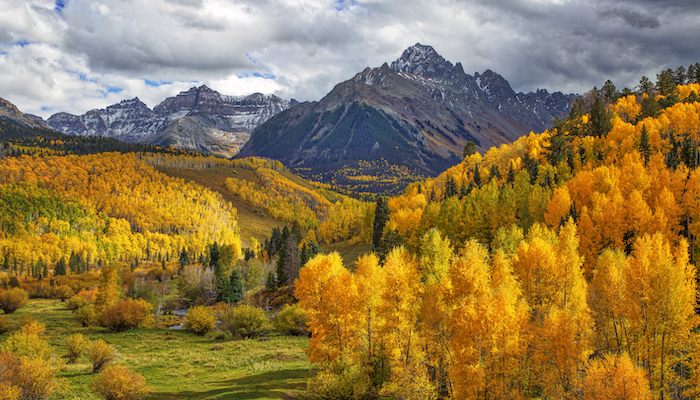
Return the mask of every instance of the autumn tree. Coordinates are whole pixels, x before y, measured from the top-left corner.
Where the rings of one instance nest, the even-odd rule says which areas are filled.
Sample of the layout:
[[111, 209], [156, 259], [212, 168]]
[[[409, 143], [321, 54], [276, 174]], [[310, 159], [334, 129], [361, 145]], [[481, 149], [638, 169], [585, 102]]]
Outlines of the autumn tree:
[[299, 305], [306, 310], [309, 318], [309, 330], [312, 334], [310, 347], [308, 351], [310, 360], [314, 362], [331, 362], [346, 352], [356, 349], [360, 342], [358, 327], [361, 315], [357, 307], [357, 288], [352, 275], [343, 267], [341, 257], [335, 252], [328, 255], [320, 255], [309, 261], [299, 274], [299, 278], [294, 282], [294, 295], [299, 301]]

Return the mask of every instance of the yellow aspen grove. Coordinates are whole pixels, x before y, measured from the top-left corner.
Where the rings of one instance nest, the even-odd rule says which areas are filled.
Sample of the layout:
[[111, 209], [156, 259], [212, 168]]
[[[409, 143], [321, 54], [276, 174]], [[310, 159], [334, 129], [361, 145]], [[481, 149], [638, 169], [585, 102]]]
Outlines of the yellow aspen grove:
[[429, 374], [441, 397], [448, 397], [451, 391], [451, 386], [448, 381], [448, 370], [452, 362], [452, 356], [449, 351], [450, 333], [448, 327], [448, 305], [445, 299], [445, 294], [449, 287], [448, 270], [452, 256], [452, 250], [449, 239], [443, 239], [439, 231], [433, 227], [421, 239], [419, 268], [421, 273], [423, 300], [420, 317], [420, 335], [428, 365]]
[[357, 287], [359, 308], [362, 315], [360, 327], [362, 343], [362, 351], [361, 360], [373, 382], [381, 382], [388, 377], [389, 365], [383, 351], [384, 347], [383, 338], [379, 334], [379, 327], [381, 323], [377, 309], [381, 300], [380, 295], [381, 286], [377, 283], [384, 282], [383, 270], [376, 255], [370, 254], [360, 257], [355, 264], [355, 272], [354, 276]]
[[522, 243], [513, 261], [514, 269], [523, 289], [523, 294], [530, 307], [531, 315], [527, 328], [530, 336], [529, 355], [533, 374], [538, 387], [544, 396], [560, 399], [575, 398], [581, 386], [581, 369], [590, 352], [591, 320], [586, 298], [587, 287], [581, 266], [583, 262], [578, 253], [578, 238], [575, 225], [571, 219], [561, 228], [558, 236], [538, 225], [533, 226], [525, 242]]
[[596, 348], [613, 353], [618, 353], [624, 350], [629, 351], [628, 335], [629, 325], [624, 312], [624, 289], [623, 274], [625, 270], [629, 268], [627, 257], [621, 249], [614, 250], [606, 249], [598, 258], [589, 290], [588, 300], [595, 326], [595, 342]]
[[402, 246], [392, 250], [386, 258], [384, 268], [384, 280], [381, 284], [381, 301], [377, 311], [382, 322], [378, 332], [383, 339], [391, 369], [391, 381], [384, 384], [381, 393], [405, 399], [437, 399], [437, 389], [432, 383], [425, 364], [425, 355], [419, 335], [416, 328], [420, 317], [422, 292], [420, 272], [416, 260]]
[[583, 400], [652, 400], [653, 396], [649, 388], [649, 382], [643, 370], [635, 366], [627, 354], [623, 353], [622, 355], [606, 355], [601, 359], [597, 359], [591, 362], [586, 371], [583, 387]]
[[694, 266], [688, 263], [687, 245], [683, 240], [676, 250], [672, 248], [660, 232], [653, 235], [645, 235], [637, 240], [628, 267], [624, 272], [626, 317], [629, 321], [630, 358], [645, 370], [655, 397], [661, 399], [667, 398], [676, 376], [675, 368], [684, 362], [685, 355], [683, 351], [693, 329], [698, 325], [698, 318], [695, 313], [696, 299], [696, 271]]
[[311, 362], [331, 362], [340, 356], [353, 351], [358, 347], [361, 341], [360, 334], [362, 313], [358, 306], [358, 292], [352, 274], [344, 268], [339, 254], [335, 252], [328, 255], [318, 255], [307, 263], [305, 267], [300, 270], [299, 277], [295, 282], [294, 296], [299, 300], [299, 305], [307, 310], [308, 322], [308, 328], [312, 335], [310, 347], [308, 351]]
[[519, 398], [521, 389], [519, 382], [519, 358], [525, 348], [521, 328], [528, 317], [526, 304], [520, 298], [520, 290], [504, 254], [501, 250], [495, 255], [492, 264], [485, 247], [472, 239], [459, 253], [451, 264], [449, 274], [453, 285], [448, 297], [452, 308], [450, 314], [450, 328], [452, 333], [450, 345], [453, 359], [450, 375], [453, 386], [454, 398], [465, 399], [506, 399]]
[[117, 269], [114, 267], [105, 267], [101, 271], [97, 295], [94, 304], [95, 310], [98, 315], [100, 313], [118, 302], [121, 295], [120, 287], [118, 281], [119, 277]]

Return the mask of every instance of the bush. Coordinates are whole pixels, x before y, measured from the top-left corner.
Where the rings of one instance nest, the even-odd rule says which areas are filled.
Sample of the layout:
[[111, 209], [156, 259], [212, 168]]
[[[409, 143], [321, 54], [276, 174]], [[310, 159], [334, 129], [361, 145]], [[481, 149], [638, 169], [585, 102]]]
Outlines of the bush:
[[96, 290], [82, 290], [73, 296], [68, 299], [66, 306], [68, 309], [75, 310], [83, 306], [92, 304], [96, 296]]
[[298, 336], [304, 335], [308, 335], [309, 333], [306, 328], [308, 319], [306, 313], [306, 311], [297, 304], [291, 305], [285, 305], [274, 320], [274, 326], [276, 330], [282, 333]]
[[216, 318], [212, 312], [205, 306], [197, 306], [190, 309], [187, 313], [184, 320], [183, 327], [200, 336], [204, 336], [208, 332], [216, 326]]
[[81, 334], [77, 333], [72, 335], [67, 339], [66, 343], [68, 351], [67, 357], [69, 363], [75, 363], [87, 347], [90, 342]]
[[25, 334], [30, 335], [35, 335], [39, 337], [43, 337], [46, 331], [46, 326], [42, 323], [36, 321], [30, 318], [28, 318], [21, 321], [20, 331]]
[[75, 313], [74, 318], [79, 322], [80, 322], [83, 327], [86, 327], [94, 323], [95, 319], [95, 311], [92, 305], [84, 305], [75, 310], [74, 313]]
[[7, 399], [46, 399], [63, 388], [63, 381], [55, 378], [59, 369], [57, 365], [50, 360], [39, 358], [33, 358], [21, 357], [9, 352], [0, 352], [0, 398]]
[[18, 309], [25, 306], [28, 301], [28, 294], [23, 290], [19, 288], [14, 288], [7, 290], [0, 290], [0, 308], [7, 314], [12, 314]]
[[60, 299], [62, 302], [70, 298], [74, 295], [74, 291], [73, 290], [70, 286], [63, 284], [64, 285], [60, 285], [53, 288], [53, 297], [56, 298]]
[[109, 363], [115, 359], [118, 353], [115, 348], [109, 345], [104, 340], [100, 339], [91, 343], [91, 344], [88, 348], [86, 355], [93, 365], [93, 373], [96, 373], [100, 371]]
[[92, 384], [93, 390], [108, 400], [137, 400], [146, 398], [150, 394], [150, 389], [146, 384], [144, 377], [140, 374], [120, 366], [113, 366], [105, 369], [99, 376], [95, 378]]
[[220, 327], [223, 331], [228, 332], [234, 336], [245, 338], [250, 338], [260, 336], [266, 332], [269, 328], [269, 322], [262, 309], [246, 305], [240, 305], [242, 306], [230, 307], [221, 315], [221, 323]]
[[131, 299], [125, 299], [111, 306], [104, 311], [101, 317], [101, 325], [115, 332], [121, 332], [141, 326], [150, 315], [153, 308], [151, 304], [142, 299], [133, 300]]
[[10, 331], [12, 328], [10, 322], [6, 316], [2, 315], [0, 315], [0, 335]]

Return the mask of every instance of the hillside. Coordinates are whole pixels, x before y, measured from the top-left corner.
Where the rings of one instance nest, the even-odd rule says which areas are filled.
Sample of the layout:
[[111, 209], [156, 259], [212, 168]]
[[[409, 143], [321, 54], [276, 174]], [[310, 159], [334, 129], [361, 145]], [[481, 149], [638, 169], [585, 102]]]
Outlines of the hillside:
[[681, 398], [696, 391], [700, 371], [694, 363], [700, 355], [698, 340], [697, 291], [700, 224], [700, 170], [698, 166], [700, 119], [700, 84], [692, 83], [627, 95], [592, 93], [592, 102], [580, 101], [565, 120], [541, 134], [534, 133], [481, 154], [475, 153], [435, 178], [410, 185], [403, 195], [389, 199], [382, 213], [385, 225], [377, 242], [378, 257], [366, 255], [350, 266], [334, 254], [315, 258], [301, 270], [294, 290], [301, 306], [307, 308], [312, 336], [308, 357], [322, 369], [310, 385], [323, 397], [340, 396], [341, 390], [324, 382], [363, 382], [348, 390], [354, 396], [393, 396], [399, 398], [565, 398], [600, 399], [617, 392], [613, 397], [654, 399]]

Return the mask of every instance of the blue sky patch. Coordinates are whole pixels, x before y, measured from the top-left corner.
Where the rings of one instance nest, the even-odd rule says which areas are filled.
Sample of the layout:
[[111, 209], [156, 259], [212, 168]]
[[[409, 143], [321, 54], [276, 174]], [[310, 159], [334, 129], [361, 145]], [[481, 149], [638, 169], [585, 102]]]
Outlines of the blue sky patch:
[[254, 72], [252, 73], [246, 72], [243, 73], [236, 76], [241, 79], [246, 78], [253, 77], [257, 77], [265, 79], [272, 79], [272, 80], [276, 79], [276, 75], [269, 73], [264, 73]]
[[146, 79], [144, 79], [144, 82], [149, 86], [154, 87], [158, 87], [164, 85], [172, 84], [172, 82], [162, 81], [154, 81]]
[[58, 12], [59, 14], [63, 12], [61, 11], [66, 7], [67, 3], [68, 0], [56, 0], [54, 10]]
[[348, 10], [350, 7], [358, 5], [356, 0], [336, 0], [334, 6], [334, 7], [337, 11], [341, 11]]

